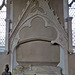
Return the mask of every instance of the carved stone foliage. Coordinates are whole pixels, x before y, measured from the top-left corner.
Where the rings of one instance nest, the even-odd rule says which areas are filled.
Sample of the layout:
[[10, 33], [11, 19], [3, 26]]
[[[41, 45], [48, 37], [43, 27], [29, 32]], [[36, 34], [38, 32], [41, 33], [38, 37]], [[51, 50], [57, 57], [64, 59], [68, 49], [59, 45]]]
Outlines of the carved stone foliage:
[[[68, 50], [68, 38], [66, 32], [65, 33], [64, 29], [60, 23], [58, 19], [57, 15], [53, 14], [53, 9], [50, 9], [48, 4], [48, 0], [29, 0], [27, 4], [27, 6], [22, 15], [19, 15], [22, 17], [20, 18], [19, 19], [20, 22], [17, 23], [17, 25], [14, 30], [11, 36], [11, 41], [12, 39], [11, 43], [14, 44], [15, 41], [17, 43], [14, 45], [12, 45], [12, 49], [14, 46], [15, 48], [19, 40], [20, 41], [25, 40], [22, 38], [28, 38], [30, 36], [32, 39], [34, 35], [36, 39], [36, 36], [41, 35], [39, 36], [43, 35], [45, 39], [47, 39], [51, 41], [51, 43], [57, 43], [61, 45], [65, 50]], [[48, 38], [44, 36], [46, 35], [47, 34], [48, 37], [51, 37], [51, 39]], [[27, 13], [28, 13], [26, 18], [23, 17], [27, 14], [25, 13]], [[40, 29], [40, 33], [36, 33], [39, 32]], [[23, 30], [23, 34], [22, 32]], [[45, 35], [45, 31], [46, 33]]]
[[25, 67], [18, 65], [13, 71], [12, 75], [61, 75], [61, 68], [59, 67], [45, 66], [37, 66]]

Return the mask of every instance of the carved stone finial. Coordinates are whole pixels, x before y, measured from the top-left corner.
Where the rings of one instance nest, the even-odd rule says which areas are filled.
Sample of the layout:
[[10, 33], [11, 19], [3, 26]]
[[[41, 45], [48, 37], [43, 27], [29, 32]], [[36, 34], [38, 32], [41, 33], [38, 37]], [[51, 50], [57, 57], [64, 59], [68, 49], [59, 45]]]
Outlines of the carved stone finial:
[[49, 4], [49, 0], [44, 0], [47, 1]]
[[2, 75], [11, 75], [11, 72], [9, 72], [9, 65], [7, 63], [5, 67], [5, 72], [2, 73]]
[[37, 0], [33, 0], [34, 4], [35, 2], [36, 7], [39, 7], [39, 1]]

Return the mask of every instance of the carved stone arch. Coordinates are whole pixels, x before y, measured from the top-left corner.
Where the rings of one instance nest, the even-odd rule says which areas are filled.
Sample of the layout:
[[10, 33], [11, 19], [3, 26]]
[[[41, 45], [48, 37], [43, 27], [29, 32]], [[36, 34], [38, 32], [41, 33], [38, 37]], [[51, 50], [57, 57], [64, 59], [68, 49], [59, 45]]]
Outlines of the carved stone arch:
[[[41, 16], [37, 14], [33, 16], [31, 16], [25, 20], [22, 24], [22, 25], [15, 36], [14, 37], [12, 43], [12, 52], [13, 54], [14, 50], [17, 50], [15, 49], [20, 38], [19, 35], [20, 30], [21, 30], [25, 27], [29, 27], [30, 29], [31, 25], [32, 24], [30, 24], [33, 18], [34, 19], [36, 17], [40, 17], [41, 18], [45, 21], [45, 25], [47, 25], [47, 23], [44, 17]], [[28, 24], [30, 25], [27, 25]]]
[[[51, 39], [51, 43], [58, 43], [59, 37], [59, 32], [57, 28], [56, 28], [54, 23], [49, 19], [46, 17], [45, 16], [45, 15], [41, 13], [39, 11], [35, 12], [34, 14], [32, 14], [25, 19], [21, 24], [20, 28], [17, 33], [14, 39], [14, 42], [17, 42], [15, 44], [13, 43], [12, 47], [15, 48], [16, 47], [18, 42], [20, 38], [19, 34], [20, 32], [23, 28], [27, 28], [28, 26], [29, 30], [32, 26], [31, 24], [32, 20], [38, 17], [42, 19], [43, 20], [45, 24], [43, 25], [45, 28], [49, 27], [53, 27], [56, 31], [57, 32], [57, 36], [56, 39], [52, 40]], [[13, 48], [12, 50], [14, 50]], [[17, 39], [17, 40], [16, 41], [16, 39]]]
[[46, 18], [44, 17], [43, 16], [41, 13], [37, 12], [38, 13], [32, 14], [24, 20], [21, 24], [20, 28], [18, 32], [24, 27], [31, 27], [31, 23], [32, 19], [36, 18], [34, 17], [39, 17], [43, 19], [45, 22], [45, 26], [47, 26], [47, 22], [48, 23]]
[[[23, 36], [24, 38], [27, 37], [27, 39], [30, 39], [27, 36], [32, 35], [32, 36], [30, 36], [32, 40], [32, 38], [35, 38], [35, 39], [45, 39], [46, 41], [47, 39], [50, 41], [55, 40], [57, 39], [57, 34], [58, 34], [58, 32], [54, 26], [51, 25], [48, 25], [48, 23], [45, 17], [45, 18], [39, 15], [37, 15], [31, 18], [26, 23], [23, 23], [22, 27], [19, 30], [20, 39], [22, 39], [22, 40], [19, 41], [25, 40], [23, 39]], [[35, 26], [34, 24], [32, 24], [32, 22], [33, 20], [38, 19], [39, 20], [38, 23], [35, 24], [38, 24], [39, 22], [41, 22], [43, 26], [41, 27], [41, 25], [39, 26], [39, 29], [40, 27], [43, 28], [43, 29], [40, 29], [40, 30], [42, 30], [43, 32], [40, 31], [42, 33], [39, 33], [39, 31], [37, 31], [37, 32], [36, 31], [37, 30], [36, 27], [34, 27]], [[51, 33], [49, 34], [50, 36], [48, 36], [48, 34], [49, 32], [53, 31], [54, 33], [57, 33], [52, 36], [56, 37], [54, 39], [48, 39], [47, 37], [51, 37], [51, 35], [50, 34], [53, 34]], [[25, 37], [24, 37], [24, 35], [22, 35], [22, 33], [29, 31], [28, 33], [25, 34]], [[40, 37], [41, 35], [44, 35], [44, 37]], [[28, 26], [27, 24], [31, 24]], [[36, 32], [36, 36], [34, 32]], [[43, 30], [44, 28], [46, 31]], [[36, 37], [39, 36], [40, 38]], [[32, 29], [34, 27], [35, 29]], [[33, 34], [31, 34], [31, 31]], [[51, 31], [49, 29], [51, 29]], [[47, 36], [46, 38], [45, 36]], [[36, 26], [38, 26], [36, 25]], [[48, 33], [47, 32], [48, 31]], [[44, 34], [45, 33], [45, 35]], [[28, 35], [28, 34], [30, 34]], [[36, 21], [37, 22], [37, 21]], [[42, 22], [41, 22], [42, 21]], [[34, 26], [33, 26], [34, 25]], [[48, 25], [48, 26], [47, 26]], [[30, 26], [30, 27], [29, 27]], [[36, 30], [35, 29], [36, 29]], [[29, 30], [30, 30], [30, 31]], [[35, 31], [34, 30], [35, 30]], [[48, 30], [49, 30], [49, 31]], [[38, 33], [39, 33], [39, 34]], [[33, 34], [34, 34], [34, 35]], [[47, 34], [47, 35], [46, 34]], [[52, 38], [53, 38], [53, 37]]]
[[[38, 11], [34, 12], [36, 13], [30, 13], [28, 17], [22, 22], [19, 30], [20, 30], [25, 26], [31, 27], [31, 23], [30, 25], [32, 19], [38, 16], [38, 17], [42, 18], [45, 22], [45, 26], [49, 26], [50, 23], [53, 27], [53, 24], [55, 27], [55, 24], [53, 22], [53, 21], [46, 17], [46, 15], [41, 13]], [[27, 24], [28, 24], [28, 25], [27, 26]]]

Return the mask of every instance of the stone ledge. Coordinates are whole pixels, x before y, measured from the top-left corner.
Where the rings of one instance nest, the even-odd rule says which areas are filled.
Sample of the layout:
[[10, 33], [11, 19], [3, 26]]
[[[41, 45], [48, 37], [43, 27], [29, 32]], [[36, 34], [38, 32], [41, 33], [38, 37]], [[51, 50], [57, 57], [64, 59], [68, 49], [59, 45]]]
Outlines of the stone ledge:
[[20, 66], [17, 66], [14, 70], [13, 68], [13, 72], [12, 75], [36, 75], [34, 74], [39, 75], [61, 75], [61, 68], [60, 67], [46, 66], [37, 66], [25, 67], [18, 65]]

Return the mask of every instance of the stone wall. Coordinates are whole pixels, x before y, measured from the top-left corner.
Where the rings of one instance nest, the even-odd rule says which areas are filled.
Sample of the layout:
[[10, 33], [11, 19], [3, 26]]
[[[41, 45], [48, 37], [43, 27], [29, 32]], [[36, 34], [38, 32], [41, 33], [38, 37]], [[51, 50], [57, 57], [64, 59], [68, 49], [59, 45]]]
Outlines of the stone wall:
[[2, 72], [5, 71], [5, 65], [8, 64], [9, 64], [9, 55], [5, 55], [7, 54], [4, 52], [0, 52], [0, 75], [2, 75]]
[[69, 75], [74, 75], [75, 73], [75, 54], [71, 54], [71, 56], [69, 53]]

